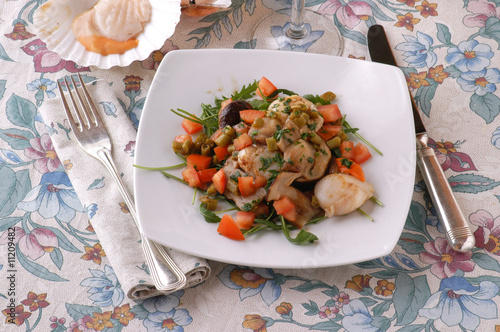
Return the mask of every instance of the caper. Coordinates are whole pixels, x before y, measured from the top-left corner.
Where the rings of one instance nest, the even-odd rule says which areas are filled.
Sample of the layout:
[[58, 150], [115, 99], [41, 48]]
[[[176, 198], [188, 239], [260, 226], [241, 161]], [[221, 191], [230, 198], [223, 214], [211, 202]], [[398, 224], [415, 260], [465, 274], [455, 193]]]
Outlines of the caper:
[[181, 153], [183, 145], [182, 143], [177, 141], [173, 141], [172, 143], [172, 147], [174, 151], [174, 152], [179, 153]]
[[213, 148], [215, 145], [213, 141], [209, 139], [207, 139], [203, 144], [201, 147], [201, 154], [207, 156], [212, 156], [213, 154]]
[[217, 206], [217, 200], [213, 199], [208, 196], [202, 196], [201, 198], [200, 196], [200, 201], [205, 204], [205, 208], [211, 211], [212, 211], [216, 210]]

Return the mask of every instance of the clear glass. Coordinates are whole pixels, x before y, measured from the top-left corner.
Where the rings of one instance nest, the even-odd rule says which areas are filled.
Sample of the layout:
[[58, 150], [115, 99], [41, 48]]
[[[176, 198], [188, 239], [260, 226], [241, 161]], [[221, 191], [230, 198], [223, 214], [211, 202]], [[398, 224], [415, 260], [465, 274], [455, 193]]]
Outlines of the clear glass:
[[340, 56], [343, 52], [343, 41], [341, 36], [334, 24], [331, 20], [324, 16], [309, 10], [305, 10], [305, 0], [292, 0], [291, 16], [289, 16], [276, 12], [264, 17], [257, 25], [253, 33], [253, 37], [257, 42], [256, 48], [263, 49], [283, 50], [305, 52], [320, 53]]

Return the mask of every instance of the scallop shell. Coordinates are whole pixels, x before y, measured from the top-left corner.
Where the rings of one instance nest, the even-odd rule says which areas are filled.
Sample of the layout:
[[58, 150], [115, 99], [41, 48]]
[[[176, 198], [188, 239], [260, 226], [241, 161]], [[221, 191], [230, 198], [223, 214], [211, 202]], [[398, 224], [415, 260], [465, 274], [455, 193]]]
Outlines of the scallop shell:
[[100, 54], [87, 51], [76, 39], [72, 31], [71, 26], [75, 17], [94, 6], [99, 0], [49, 0], [37, 9], [34, 15], [33, 20], [37, 36], [46, 44], [48, 49], [57, 53], [65, 60], [71, 60], [81, 66], [95, 66], [105, 70], [115, 66], [127, 66], [136, 60], [145, 60], [151, 52], [162, 47], [166, 39], [173, 35], [176, 26], [179, 21], [181, 12], [180, 0], [150, 0], [152, 11], [151, 19], [145, 26], [143, 31], [136, 38], [140, 41], [138, 46], [122, 54], [112, 54], [104, 56]]

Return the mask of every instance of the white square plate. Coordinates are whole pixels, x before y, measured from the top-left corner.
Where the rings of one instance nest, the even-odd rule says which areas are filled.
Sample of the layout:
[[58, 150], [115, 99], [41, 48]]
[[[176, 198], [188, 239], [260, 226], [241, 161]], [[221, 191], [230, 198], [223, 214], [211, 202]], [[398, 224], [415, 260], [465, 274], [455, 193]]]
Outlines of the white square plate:
[[[154, 167], [178, 164], [182, 160], [172, 152], [171, 143], [176, 135], [184, 133], [181, 124], [182, 119], [169, 110], [179, 108], [197, 114], [201, 113], [201, 104], [213, 104], [215, 97], [230, 96], [232, 92], [265, 76], [279, 88], [289, 89], [299, 94], [321, 94], [329, 90], [337, 94], [336, 102], [351, 125], [360, 129], [361, 134], [383, 152], [383, 157], [372, 151], [372, 158], [363, 165], [367, 181], [374, 185], [376, 197], [385, 204], [382, 208], [369, 200], [362, 208], [376, 221], [371, 221], [357, 212], [341, 217], [330, 218], [304, 228], [320, 238], [313, 245], [295, 245], [287, 241], [281, 232], [265, 231], [250, 236], [244, 241], [234, 241], [217, 234], [217, 224], [207, 224], [198, 211], [199, 201], [193, 202], [194, 190], [174, 180], [168, 179], [158, 172], [134, 169], [135, 196], [140, 223], [146, 236], [171, 248], [208, 259], [248, 266], [275, 268], [311, 268], [344, 265], [372, 259], [389, 254], [396, 244], [405, 223], [412, 196], [415, 171], [415, 133], [407, 85], [402, 71], [395, 67], [366, 61], [323, 55], [277, 51], [224, 49], [208, 50], [179, 50], [168, 53], [159, 67], [149, 92], [141, 118], [136, 146], [135, 164]], [[171, 172], [181, 177], [181, 169]]]

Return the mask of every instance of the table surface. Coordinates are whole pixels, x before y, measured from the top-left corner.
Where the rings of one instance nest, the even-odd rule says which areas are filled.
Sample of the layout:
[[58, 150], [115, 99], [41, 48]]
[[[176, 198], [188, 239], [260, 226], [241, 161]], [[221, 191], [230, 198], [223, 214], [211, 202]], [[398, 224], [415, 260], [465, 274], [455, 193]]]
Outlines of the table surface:
[[[365, 37], [369, 26], [380, 23], [387, 30], [396, 57], [421, 112], [437, 155], [458, 201], [475, 234], [477, 248], [468, 253], [455, 253], [448, 245], [419, 172], [415, 180], [414, 193], [404, 230], [396, 247], [390, 255], [354, 265], [306, 270], [261, 269], [210, 262], [213, 274], [202, 285], [150, 300], [135, 302], [126, 297], [102, 248], [89, 223], [87, 213], [77, 212], [72, 220], [76, 233], [50, 219], [43, 219], [38, 211], [30, 212], [22, 209], [27, 193], [38, 186], [42, 176], [72, 167], [58, 157], [50, 142], [50, 131], [63, 129], [36, 116], [30, 126], [22, 118], [55, 96], [56, 80], [75, 71], [113, 83], [125, 112], [138, 124], [143, 103], [159, 62], [164, 54], [175, 49], [210, 48], [259, 48], [259, 40], [252, 40], [252, 27], [267, 14], [289, 8], [289, 1], [234, 0], [231, 7], [204, 18], [182, 15], [175, 33], [154, 56], [126, 67], [106, 70], [77, 66], [47, 49], [33, 32], [32, 13], [44, 0], [17, 0], [0, 3], [0, 242], [0, 301], [6, 321], [10, 301], [16, 304], [16, 324], [1, 324], [0, 330], [59, 331], [294, 331], [310, 330], [331, 331], [500, 331], [498, 314], [500, 275], [500, 101], [497, 85], [500, 81], [500, 0], [430, 1], [396, 0], [378, 1], [320, 0], [306, 2], [309, 8], [323, 14], [337, 26], [343, 37], [345, 49], [342, 56], [369, 60]], [[14, 242], [20, 253], [15, 260], [10, 260], [8, 227], [25, 227], [26, 218], [34, 223]], [[59, 241], [51, 242], [43, 226], [54, 229]]]

